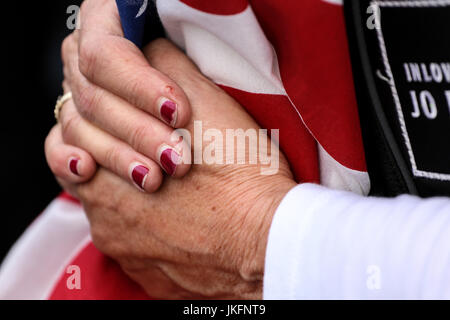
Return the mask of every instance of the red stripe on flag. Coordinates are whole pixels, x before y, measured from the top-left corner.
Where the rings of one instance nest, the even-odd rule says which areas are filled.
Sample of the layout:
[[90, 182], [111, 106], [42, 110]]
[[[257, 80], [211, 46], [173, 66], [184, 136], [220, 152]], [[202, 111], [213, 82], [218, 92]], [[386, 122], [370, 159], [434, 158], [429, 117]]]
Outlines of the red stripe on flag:
[[240, 103], [262, 128], [280, 130], [280, 148], [286, 157], [292, 169], [297, 182], [304, 182], [319, 183], [319, 174], [317, 148], [316, 142], [305, 127], [297, 113], [286, 96], [278, 95], [262, 94], [250, 93], [225, 86], [221, 86], [227, 93], [233, 97]]
[[223, 15], [232, 15], [237, 14], [245, 10], [248, 6], [248, 0], [226, 0], [222, 1], [200, 0], [180, 0], [191, 7], [204, 12], [212, 14]]
[[56, 198], [64, 200], [77, 204], [81, 204], [79, 200], [76, 198], [72, 196], [68, 193], [64, 191]]
[[318, 141], [335, 160], [348, 168], [361, 171], [366, 171], [365, 160], [356, 101], [345, 26], [343, 7], [316, 0], [308, 0], [260, 1], [251, 1], [252, 7], [268, 39], [274, 46], [278, 56], [281, 75], [286, 91], [296, 106], [306, 124]]
[[100, 253], [91, 242], [69, 265], [76, 266], [80, 268], [81, 289], [70, 289], [67, 285], [69, 278], [74, 274], [64, 273], [55, 287], [50, 297], [50, 300], [144, 300], [151, 299], [138, 284], [134, 282], [124, 273], [116, 262]]

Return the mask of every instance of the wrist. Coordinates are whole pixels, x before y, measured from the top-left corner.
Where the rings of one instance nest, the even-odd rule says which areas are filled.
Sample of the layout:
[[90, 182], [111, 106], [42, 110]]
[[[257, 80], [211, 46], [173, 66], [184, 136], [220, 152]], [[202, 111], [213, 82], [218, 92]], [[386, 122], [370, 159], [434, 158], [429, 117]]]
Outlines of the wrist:
[[255, 202], [247, 216], [247, 221], [246, 225], [243, 229], [243, 237], [242, 244], [246, 250], [242, 258], [240, 272], [241, 277], [247, 281], [262, 281], [264, 276], [265, 257], [269, 233], [273, 218], [278, 207], [285, 196], [289, 191], [297, 185], [294, 180], [286, 177], [276, 177], [273, 182], [268, 185], [258, 196]]

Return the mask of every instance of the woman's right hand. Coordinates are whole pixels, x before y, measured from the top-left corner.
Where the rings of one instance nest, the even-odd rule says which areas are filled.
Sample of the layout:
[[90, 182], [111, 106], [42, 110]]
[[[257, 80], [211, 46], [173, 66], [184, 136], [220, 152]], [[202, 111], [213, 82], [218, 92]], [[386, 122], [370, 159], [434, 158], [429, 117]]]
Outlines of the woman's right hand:
[[[181, 163], [173, 172], [159, 160], [161, 146], [177, 147], [178, 142], [171, 139], [174, 128], [182, 128], [190, 121], [191, 110], [189, 102], [183, 90], [166, 75], [151, 67], [141, 51], [132, 43], [124, 38], [117, 7], [113, 0], [85, 0], [80, 11], [81, 29], [76, 31], [66, 38], [62, 46], [62, 54], [65, 80], [63, 85], [65, 92], [72, 91], [73, 100], [66, 103], [75, 104], [77, 112], [65, 126], [57, 125], [51, 131], [46, 141], [46, 156], [51, 169], [60, 182], [77, 183], [88, 181], [95, 173], [97, 163], [135, 184], [130, 168], [137, 163], [149, 169], [150, 183], [139, 186], [149, 193], [155, 191], [162, 182], [161, 166], [170, 176], [181, 177], [189, 170], [190, 164]], [[77, 147], [79, 141], [71, 141], [71, 136], [64, 136], [68, 126], [77, 125], [84, 120], [105, 131], [105, 141], [86, 141], [90, 146], [98, 145], [97, 154], [90, 154]]]

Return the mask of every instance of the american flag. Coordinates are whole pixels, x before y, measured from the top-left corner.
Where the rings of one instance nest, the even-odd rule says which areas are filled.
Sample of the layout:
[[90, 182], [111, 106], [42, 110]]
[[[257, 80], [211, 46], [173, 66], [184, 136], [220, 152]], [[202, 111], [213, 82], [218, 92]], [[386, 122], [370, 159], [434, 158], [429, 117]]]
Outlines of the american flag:
[[[237, 100], [264, 129], [280, 129], [280, 147], [288, 159], [297, 181], [319, 183], [331, 188], [347, 190], [366, 195], [371, 187], [366, 168], [345, 29], [342, 4], [340, 0], [232, 0], [222, 1], [200, 0], [157, 0], [156, 5], [159, 16], [169, 38], [185, 51], [198, 66], [202, 72]], [[12, 298], [17, 297], [34, 299], [149, 299], [139, 286], [126, 277], [115, 262], [102, 255], [92, 244], [89, 234], [89, 227], [81, 206], [65, 194], [54, 201], [29, 229], [12, 250], [11, 262], [5, 261], [6, 268], [3, 272], [3, 280], [0, 297]], [[125, 36], [140, 46], [146, 19], [153, 19], [147, 12], [149, 5], [147, 0], [117, 0]], [[82, 290], [70, 290], [66, 284], [70, 276], [66, 268], [71, 265], [78, 265], [83, 271]], [[39, 265], [28, 263], [31, 261], [46, 261]]]

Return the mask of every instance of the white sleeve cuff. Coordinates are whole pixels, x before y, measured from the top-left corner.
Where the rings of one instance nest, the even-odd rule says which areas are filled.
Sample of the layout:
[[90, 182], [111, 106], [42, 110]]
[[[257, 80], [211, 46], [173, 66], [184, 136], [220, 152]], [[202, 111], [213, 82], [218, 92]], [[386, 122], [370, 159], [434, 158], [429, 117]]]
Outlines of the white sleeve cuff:
[[317, 185], [303, 184], [292, 189], [282, 201], [274, 217], [270, 231], [266, 256], [264, 287], [264, 299], [405, 299], [450, 298], [450, 200], [446, 198], [436, 198], [425, 200], [409, 196], [403, 196], [393, 199], [369, 198], [360, 196], [347, 192], [331, 190]]

